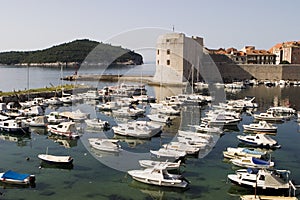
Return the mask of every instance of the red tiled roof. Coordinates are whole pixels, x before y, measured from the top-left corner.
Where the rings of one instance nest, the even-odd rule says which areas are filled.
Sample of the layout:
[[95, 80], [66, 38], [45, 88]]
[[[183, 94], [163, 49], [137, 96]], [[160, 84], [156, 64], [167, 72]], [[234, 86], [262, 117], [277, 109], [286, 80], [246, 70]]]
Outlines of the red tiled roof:
[[290, 46], [294, 45], [296, 46], [300, 46], [300, 41], [287, 41], [289, 42], [278, 43], [269, 49], [270, 52], [273, 52], [273, 50], [278, 49], [280, 49], [284, 46]]

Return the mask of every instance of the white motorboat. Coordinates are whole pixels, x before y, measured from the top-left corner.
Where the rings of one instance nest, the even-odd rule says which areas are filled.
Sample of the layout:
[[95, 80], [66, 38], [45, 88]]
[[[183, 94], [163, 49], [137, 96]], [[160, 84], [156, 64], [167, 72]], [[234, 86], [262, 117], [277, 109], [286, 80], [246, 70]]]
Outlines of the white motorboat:
[[237, 138], [242, 142], [248, 144], [252, 146], [260, 146], [268, 148], [280, 148], [280, 145], [278, 145], [277, 141], [271, 138], [271, 137], [264, 134], [258, 134], [254, 135], [248, 135], [242, 136], [244, 135], [238, 135]]
[[46, 116], [37, 116], [35, 117], [34, 117], [23, 120], [23, 123], [29, 125], [29, 126], [38, 127], [46, 127], [48, 125], [48, 121]]
[[112, 111], [113, 115], [126, 117], [136, 117], [140, 115], [144, 115], [145, 111], [145, 110], [140, 108], [131, 106], [132, 107], [121, 107], [120, 109], [114, 110]]
[[210, 141], [204, 138], [199, 137], [195, 136], [181, 136], [177, 137], [177, 139], [179, 142], [195, 146], [201, 148], [203, 148], [210, 144]]
[[93, 119], [86, 119], [85, 122], [89, 128], [90, 127], [96, 129], [105, 129], [110, 127], [108, 126], [110, 126], [108, 121], [102, 121], [101, 119], [95, 118]]
[[151, 168], [147, 168], [143, 170], [132, 170], [128, 171], [128, 174], [135, 180], [148, 184], [160, 186], [175, 187], [177, 187], [184, 188], [188, 186], [188, 182], [180, 175], [175, 174], [171, 174], [166, 170], [166, 166], [162, 166], [161, 165]]
[[1, 173], [0, 174], [0, 181], [4, 183], [20, 185], [29, 185], [33, 187], [35, 186], [35, 175], [26, 174], [22, 174], [15, 172], [11, 170], [8, 170], [8, 171]]
[[121, 135], [123, 136], [127, 136], [139, 138], [150, 138], [158, 134], [161, 130], [162, 126], [158, 125], [160, 124], [156, 124], [146, 121], [133, 121], [125, 124], [120, 124], [117, 126], [112, 128], [115, 134]]
[[66, 118], [64, 118], [61, 116], [60, 115], [58, 112], [54, 111], [52, 112], [51, 112], [47, 115], [46, 116], [49, 123], [50, 124], [57, 124], [59, 123], [68, 121], [68, 119]]
[[38, 106], [36, 105], [43, 107], [45, 107], [49, 105], [43, 101], [45, 101], [45, 99], [41, 97], [37, 97], [39, 98], [34, 98], [33, 100], [24, 102], [20, 102], [20, 103], [23, 109], [24, 108], [28, 108], [34, 106]]
[[150, 103], [150, 107], [153, 109], [159, 109], [163, 107], [165, 105], [162, 103]]
[[207, 123], [202, 123], [199, 125], [190, 125], [195, 128], [197, 132], [206, 133], [211, 133], [222, 134], [223, 132], [221, 128], [219, 127], [215, 127], [211, 126]]
[[244, 130], [246, 131], [263, 132], [277, 132], [277, 127], [271, 124], [266, 122], [267, 121], [259, 121], [258, 123], [254, 123], [247, 125], [243, 125]]
[[79, 136], [79, 135], [76, 128], [75, 123], [76, 122], [62, 122], [57, 125], [49, 125], [47, 126], [48, 130], [50, 133], [54, 134], [71, 138], [78, 138]]
[[83, 93], [81, 94], [83, 98], [88, 99], [98, 99], [99, 97], [98, 91], [94, 90], [90, 90], [85, 93]]
[[121, 145], [119, 144], [119, 140], [113, 139], [109, 139], [93, 138], [89, 138], [88, 140], [91, 146], [96, 149], [98, 150], [112, 152], [119, 152], [121, 149]]
[[281, 115], [275, 114], [274, 112], [270, 112], [269, 110], [269, 112], [257, 114], [254, 114], [253, 117], [257, 120], [272, 121], [279, 121], [279, 122], [283, 121], [286, 117], [285, 117]]
[[276, 106], [278, 107], [270, 107], [267, 111], [268, 113], [268, 111], [270, 112], [282, 114], [296, 114], [296, 110], [292, 108], [288, 107], [280, 106]]
[[245, 168], [270, 168], [274, 166], [274, 162], [262, 160], [262, 159], [251, 157], [243, 157], [241, 158], [235, 158], [230, 160], [234, 165]]
[[194, 83], [194, 85], [195, 87], [200, 89], [204, 88], [208, 88], [209, 84], [204, 82], [198, 82]]
[[213, 136], [209, 134], [204, 133], [200, 133], [191, 131], [186, 131], [178, 130], [178, 135], [179, 137], [192, 138], [196, 140], [194, 141], [198, 141], [198, 139], [196, 138], [203, 139], [209, 141], [213, 139]]
[[173, 149], [169, 149], [161, 148], [160, 149], [156, 151], [154, 150], [150, 150], [150, 154], [151, 153], [157, 157], [158, 158], [169, 158], [178, 159], [182, 158], [186, 156], [186, 152], [182, 151], [178, 151]]
[[64, 103], [57, 97], [53, 97], [49, 99], [47, 99], [46, 98], [45, 103], [51, 105], [61, 105]]
[[210, 125], [215, 125], [232, 126], [237, 125], [240, 121], [242, 119], [238, 118], [235, 118], [235, 117], [222, 114], [218, 114], [208, 117], [203, 118], [202, 120]]
[[71, 95], [69, 96], [64, 96], [59, 98], [59, 100], [66, 104], [70, 104], [76, 101], [75, 100]]
[[170, 124], [172, 121], [171, 117], [166, 115], [160, 114], [150, 114], [146, 116], [152, 121], [162, 123]]
[[207, 117], [211, 117], [212, 118], [217, 116], [218, 115], [222, 115], [226, 117], [232, 117], [237, 119], [241, 119], [241, 114], [238, 112], [227, 110], [220, 109], [217, 109], [213, 110], [209, 110], [209, 111], [205, 113]]
[[24, 116], [40, 116], [44, 114], [44, 112], [42, 108], [40, 107], [42, 106], [40, 106], [36, 105], [38, 106], [34, 106], [21, 110], [18, 111]]
[[22, 121], [22, 120], [13, 119], [9, 119], [9, 120], [0, 121], [0, 131], [3, 131], [11, 133], [20, 134], [25, 134], [29, 133], [29, 125], [24, 124]]
[[171, 106], [164, 106], [160, 108], [159, 108], [158, 112], [161, 114], [172, 115], [180, 115], [180, 110], [176, 110]]
[[65, 118], [75, 121], [82, 121], [89, 118], [90, 114], [89, 113], [85, 113], [81, 112], [79, 109], [75, 111], [71, 111], [71, 112], [69, 111], [61, 112], [59, 115]]
[[293, 197], [277, 196], [273, 196], [257, 195], [243, 195], [239, 197], [241, 198], [239, 199], [244, 200], [298, 200], [298, 198], [297, 197]]
[[96, 105], [97, 108], [102, 111], [108, 111], [115, 110], [119, 108], [120, 108], [120, 107], [117, 102], [111, 101], [113, 102], [107, 102], [102, 104]]
[[73, 160], [74, 159], [70, 156], [59, 156], [47, 154], [40, 154], [39, 153], [38, 158], [47, 163], [52, 164], [72, 164]]
[[161, 161], [145, 160], [139, 160], [139, 163], [141, 167], [148, 168], [152, 168], [156, 166], [165, 165], [167, 170], [174, 170], [179, 169], [181, 164], [181, 160], [179, 160], [176, 162]]
[[255, 98], [256, 97], [249, 98], [245, 97], [244, 99], [232, 100], [228, 101], [229, 106], [230, 105], [234, 105], [235, 107], [246, 108], [257, 108], [258, 106], [258, 104], [253, 102]]
[[241, 186], [257, 188], [264, 189], [276, 189], [276, 190], [280, 189], [289, 190], [290, 186], [289, 182], [290, 180], [290, 171], [286, 170], [282, 170], [260, 169], [260, 170], [248, 168], [249, 169], [243, 169], [237, 170], [235, 174], [230, 174], [227, 176], [228, 178], [231, 182]]
[[138, 95], [136, 96], [132, 96], [132, 97], [135, 101], [144, 102], [155, 102], [156, 98], [152, 96], [144, 95]]
[[163, 148], [167, 149], [171, 149], [173, 150], [186, 152], [186, 154], [195, 154], [199, 152], [200, 148], [195, 147], [195, 146], [184, 143], [178, 142], [171, 142], [167, 144], [162, 144]]
[[181, 143], [193, 146], [194, 147], [198, 148], [202, 150], [203, 150], [209, 146], [210, 145], [208, 141], [204, 139], [200, 138], [200, 139], [197, 137], [195, 137], [196, 140], [193, 139], [193, 136], [192, 138], [178, 137], [177, 136], [177, 140]]
[[266, 155], [266, 152], [264, 151], [260, 151], [256, 149], [252, 149], [239, 147], [237, 148], [227, 147], [226, 151], [223, 151], [223, 156], [226, 158], [233, 159], [233, 158], [250, 157], [261, 158]]

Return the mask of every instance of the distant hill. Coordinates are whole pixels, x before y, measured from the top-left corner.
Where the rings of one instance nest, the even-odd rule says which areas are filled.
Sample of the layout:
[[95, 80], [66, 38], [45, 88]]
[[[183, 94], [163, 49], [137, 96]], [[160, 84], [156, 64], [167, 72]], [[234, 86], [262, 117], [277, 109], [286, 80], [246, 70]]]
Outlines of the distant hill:
[[0, 53], [0, 63], [8, 65], [25, 65], [29, 64], [34, 65], [59, 65], [59, 63], [77, 63], [81, 64], [84, 60], [88, 64], [127, 64], [138, 65], [143, 64], [143, 59], [141, 55], [134, 52], [130, 50], [108, 44], [100, 43], [96, 41], [91, 41], [87, 39], [77, 40], [71, 42], [58, 45], [47, 49], [34, 51], [16, 51], [6, 52]]

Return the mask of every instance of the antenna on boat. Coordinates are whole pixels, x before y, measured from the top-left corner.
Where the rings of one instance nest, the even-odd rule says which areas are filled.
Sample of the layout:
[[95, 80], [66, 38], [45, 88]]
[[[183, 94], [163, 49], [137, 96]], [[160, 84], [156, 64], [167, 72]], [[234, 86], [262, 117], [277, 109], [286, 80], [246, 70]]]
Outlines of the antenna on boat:
[[48, 147], [47, 145], [46, 151], [46, 155], [48, 155]]
[[27, 99], [29, 102], [29, 62], [27, 65], [27, 87], [28, 95], [28, 99]]

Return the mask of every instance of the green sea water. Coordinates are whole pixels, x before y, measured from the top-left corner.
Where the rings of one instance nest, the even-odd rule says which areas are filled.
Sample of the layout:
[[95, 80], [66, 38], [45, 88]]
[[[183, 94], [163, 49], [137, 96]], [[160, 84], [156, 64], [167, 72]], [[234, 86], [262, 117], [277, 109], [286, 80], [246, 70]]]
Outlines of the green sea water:
[[[111, 156], [98, 153], [92, 154], [85, 140], [89, 137], [103, 136], [112, 137], [114, 133], [110, 130], [105, 132], [99, 131], [84, 131], [84, 136], [78, 140], [62, 140], [58, 138], [50, 138], [43, 129], [34, 129], [29, 137], [1, 137], [0, 144], [0, 170], [4, 171], [10, 169], [22, 173], [36, 174], [36, 188], [18, 188], [5, 185], [1, 185], [0, 192], [2, 193], [0, 199], [19, 200], [25, 199], [62, 200], [131, 199], [218, 199], [239, 199], [240, 194], [254, 194], [253, 190], [235, 186], [227, 181], [227, 174], [234, 173], [235, 168], [223, 159], [222, 151], [229, 147], [237, 147], [239, 143], [236, 136], [242, 133], [242, 124], [248, 124], [253, 121], [253, 117], [243, 112], [243, 119], [236, 130], [228, 130], [217, 142], [213, 149], [203, 159], [190, 156], [185, 160], [185, 164], [181, 168], [181, 172], [190, 183], [190, 187], [185, 190], [165, 188], [143, 184], [135, 181], [123, 171], [116, 170], [102, 163], [100, 159]], [[293, 180], [300, 182], [300, 147], [299, 143], [300, 139], [299, 127], [295, 117], [284, 123], [278, 125], [278, 133], [274, 137], [283, 147], [272, 152], [272, 158], [277, 169], [291, 169]], [[161, 137], [155, 137], [150, 140], [123, 139], [121, 143], [125, 150], [132, 153], [146, 153], [151, 149], [158, 149], [161, 144], [169, 142], [175, 134], [178, 128], [187, 129], [190, 123], [196, 124], [199, 118], [199, 112], [202, 116], [206, 108], [191, 107], [183, 109], [182, 118], [176, 119], [171, 127], [165, 127]], [[246, 96], [255, 96], [259, 107], [256, 112], [262, 112], [277, 102], [281, 104], [288, 103], [298, 110], [300, 103], [298, 96], [300, 88], [267, 88], [261, 86], [256, 88], [249, 88], [238, 93], [227, 93], [227, 98], [242, 98]], [[40, 161], [36, 156], [41, 153], [45, 153], [47, 148], [49, 153], [59, 155], [71, 155], [74, 159], [74, 165], [72, 169], [47, 168], [40, 168]], [[121, 166], [125, 162], [134, 162], [131, 158], [127, 160], [126, 155], [115, 155], [113, 161], [116, 165]], [[97, 112], [97, 116], [103, 119], [108, 119], [113, 124], [117, 123], [112, 118]], [[59, 110], [72, 109], [68, 108], [54, 108]], [[55, 109], [47, 109], [47, 113]], [[126, 163], [130, 164], [135, 165], [135, 163]]]

